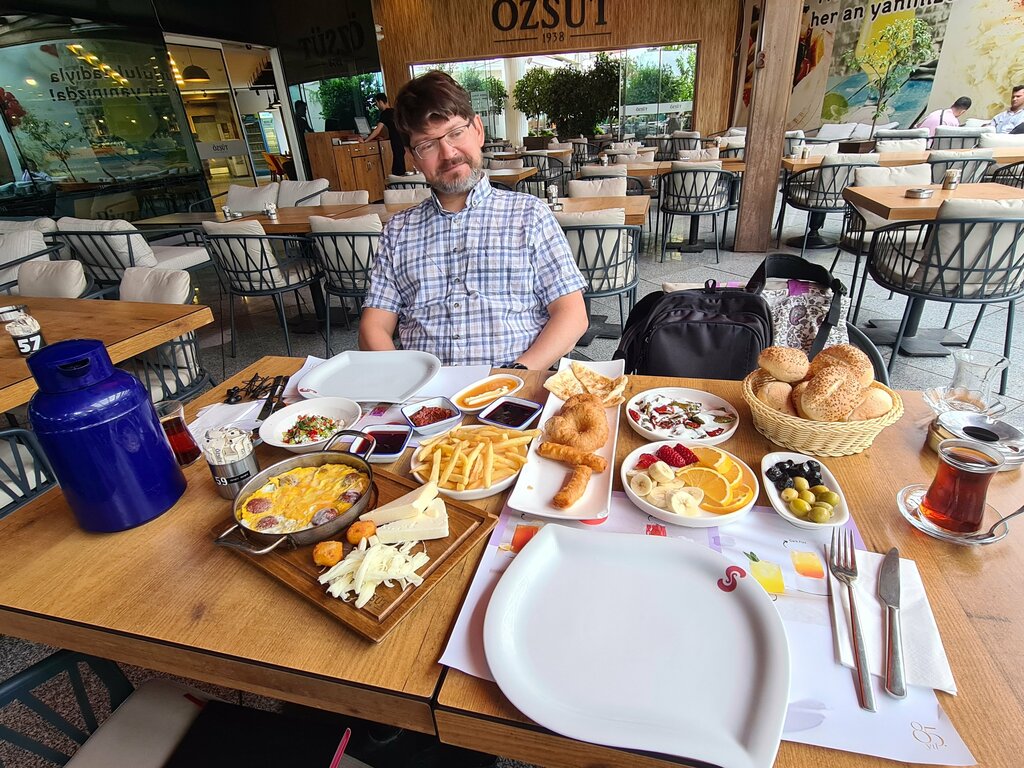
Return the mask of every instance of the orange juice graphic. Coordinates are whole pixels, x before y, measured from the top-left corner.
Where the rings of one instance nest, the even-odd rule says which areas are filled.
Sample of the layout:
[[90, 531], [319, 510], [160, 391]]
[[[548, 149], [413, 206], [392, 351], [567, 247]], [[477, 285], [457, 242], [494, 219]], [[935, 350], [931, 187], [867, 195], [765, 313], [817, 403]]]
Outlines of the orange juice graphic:
[[808, 551], [803, 551], [791, 550], [790, 554], [793, 565], [798, 575], [814, 579], [823, 579], [825, 575], [823, 563], [817, 553]]
[[783, 594], [785, 590], [785, 585], [781, 568], [778, 564], [767, 561], [763, 561], [753, 552], [746, 552], [746, 556], [750, 562], [750, 573], [762, 586], [769, 594]]
[[512, 553], [516, 554], [522, 550], [526, 545], [541, 528], [537, 525], [531, 525], [517, 524], [511, 542], [510, 548]]

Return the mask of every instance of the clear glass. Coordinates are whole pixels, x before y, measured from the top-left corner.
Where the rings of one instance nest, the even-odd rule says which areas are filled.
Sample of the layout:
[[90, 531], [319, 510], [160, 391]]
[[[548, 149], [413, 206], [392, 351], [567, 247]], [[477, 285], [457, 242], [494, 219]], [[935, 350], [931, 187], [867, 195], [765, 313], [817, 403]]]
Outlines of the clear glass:
[[952, 439], [940, 442], [938, 452], [940, 463], [935, 476], [921, 503], [921, 512], [929, 522], [946, 530], [958, 533], [974, 533], [980, 529], [985, 514], [987, 490], [993, 476], [1003, 466], [1004, 458], [995, 449], [975, 441]]
[[962, 410], [980, 412], [985, 412], [998, 401], [994, 394], [994, 389], [1008, 363], [1006, 358], [995, 353], [966, 349], [957, 349], [953, 354], [955, 369], [952, 379], [945, 392], [944, 400], [949, 410]]
[[176, 400], [166, 400], [158, 403], [154, 406], [165, 434], [171, 447], [178, 464], [182, 466], [188, 466], [197, 460], [201, 454], [201, 450], [189, 430], [185, 421], [183, 404]]

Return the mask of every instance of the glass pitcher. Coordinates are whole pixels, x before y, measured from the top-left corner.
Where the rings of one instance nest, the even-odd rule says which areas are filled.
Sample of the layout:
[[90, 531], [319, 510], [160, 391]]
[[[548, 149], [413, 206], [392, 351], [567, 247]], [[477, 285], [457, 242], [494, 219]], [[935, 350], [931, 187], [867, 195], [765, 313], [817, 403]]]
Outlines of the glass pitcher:
[[967, 349], [957, 349], [953, 354], [955, 369], [951, 382], [946, 388], [942, 399], [948, 410], [970, 411], [991, 414], [993, 409], [1002, 405], [994, 393], [994, 389], [1008, 363], [1006, 358], [996, 353]]

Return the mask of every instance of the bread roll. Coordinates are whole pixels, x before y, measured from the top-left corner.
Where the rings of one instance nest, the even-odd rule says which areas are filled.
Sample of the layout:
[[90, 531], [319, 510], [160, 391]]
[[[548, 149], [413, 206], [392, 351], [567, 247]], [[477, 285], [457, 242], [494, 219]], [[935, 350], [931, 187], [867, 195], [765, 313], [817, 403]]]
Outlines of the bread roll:
[[843, 344], [825, 348], [810, 362], [809, 372], [812, 377], [826, 367], [839, 364], [847, 366], [853, 371], [861, 388], [869, 387], [874, 379], [874, 368], [868, 356], [860, 349], [850, 344]]
[[784, 347], [771, 346], [765, 349], [759, 355], [758, 363], [759, 367], [768, 372], [771, 376], [779, 381], [792, 383], [802, 380], [807, 375], [809, 363], [806, 355], [802, 350]]
[[847, 417], [846, 421], [856, 421], [877, 418], [889, 413], [894, 404], [892, 397], [884, 390], [873, 386], [867, 390], [861, 402]]
[[806, 414], [801, 405], [801, 399], [804, 392], [809, 385], [809, 381], [803, 381], [794, 385], [791, 397], [791, 404], [799, 417], [807, 419], [812, 418]]
[[804, 417], [816, 421], [835, 422], [844, 420], [851, 411], [858, 406], [862, 398], [862, 390], [854, 373], [846, 365], [830, 365], [821, 370], [812, 377], [799, 399], [799, 407]]
[[756, 394], [757, 398], [775, 410], [793, 416], [798, 415], [791, 401], [792, 386], [788, 383], [774, 380], [763, 385]]

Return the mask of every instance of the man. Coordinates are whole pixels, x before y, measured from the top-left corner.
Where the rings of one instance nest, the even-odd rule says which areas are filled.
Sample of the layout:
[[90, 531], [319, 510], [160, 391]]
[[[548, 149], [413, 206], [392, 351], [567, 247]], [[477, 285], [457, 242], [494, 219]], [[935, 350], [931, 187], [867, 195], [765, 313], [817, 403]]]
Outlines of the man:
[[675, 132], [681, 130], [681, 123], [679, 117], [679, 113], [673, 113], [669, 118], [666, 125], [666, 134], [670, 136]]
[[972, 105], [972, 99], [965, 96], [959, 98], [947, 109], [936, 110], [925, 117], [916, 127], [921, 128], [927, 128], [929, 137], [934, 137], [935, 129], [940, 126], [960, 127], [959, 119]]
[[1018, 126], [1024, 122], [1024, 85], [1015, 85], [1012, 89], [1009, 109], [994, 116], [992, 120], [996, 133], [1005, 134], [1011, 133]]
[[449, 365], [483, 364], [545, 370], [571, 349], [589, 326], [581, 291], [586, 287], [562, 230], [547, 207], [535, 196], [492, 189], [482, 169], [483, 124], [473, 112], [468, 93], [445, 73], [434, 71], [409, 81], [400, 91], [395, 108], [396, 122], [434, 193], [431, 198], [392, 217], [381, 235], [359, 331], [359, 347], [364, 350], [394, 350], [392, 338], [397, 326], [402, 348], [429, 351]]
[[405, 148], [399, 132], [394, 122], [394, 111], [389, 104], [387, 94], [379, 93], [372, 97], [378, 110], [378, 124], [368, 136], [362, 140], [364, 143], [378, 139], [386, 128], [392, 151], [392, 175], [405, 175]]

